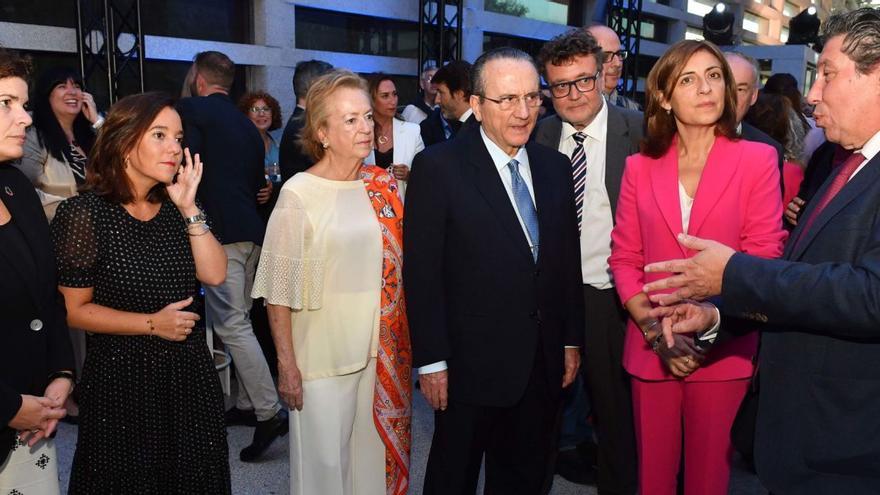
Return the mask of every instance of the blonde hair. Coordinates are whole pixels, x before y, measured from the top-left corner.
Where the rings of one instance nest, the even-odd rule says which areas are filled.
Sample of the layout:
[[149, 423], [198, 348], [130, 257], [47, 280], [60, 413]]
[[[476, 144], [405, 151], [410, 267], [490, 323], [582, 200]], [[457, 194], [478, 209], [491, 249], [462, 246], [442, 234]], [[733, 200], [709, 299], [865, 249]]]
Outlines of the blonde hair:
[[313, 81], [306, 97], [306, 108], [304, 124], [300, 133], [299, 142], [301, 148], [316, 161], [321, 160], [326, 152], [318, 136], [319, 129], [325, 126], [333, 106], [333, 96], [339, 89], [359, 89], [369, 98], [368, 86], [365, 80], [351, 71], [339, 69], [335, 69]]

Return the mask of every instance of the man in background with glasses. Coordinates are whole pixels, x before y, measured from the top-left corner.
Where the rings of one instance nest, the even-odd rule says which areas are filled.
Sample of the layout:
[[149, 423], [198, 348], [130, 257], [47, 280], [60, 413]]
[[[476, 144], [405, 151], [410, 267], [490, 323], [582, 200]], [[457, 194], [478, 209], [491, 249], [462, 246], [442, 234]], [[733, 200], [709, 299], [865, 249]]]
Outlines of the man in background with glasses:
[[628, 52], [622, 49], [618, 34], [609, 27], [602, 25], [594, 25], [587, 28], [588, 32], [596, 39], [601, 48], [603, 80], [602, 91], [610, 103], [619, 107], [641, 111], [641, 106], [635, 101], [618, 93], [617, 88]]
[[430, 146], [414, 158], [404, 221], [404, 277], [414, 365], [419, 370], [422, 393], [435, 410], [434, 434], [425, 477], [424, 495], [474, 494], [485, 455], [485, 493], [540, 495], [544, 483], [546, 458], [555, 447], [555, 425], [562, 389], [572, 383], [579, 367], [584, 315], [572, 177], [568, 159], [555, 150], [530, 141], [542, 100], [538, 72], [531, 57], [518, 49], [500, 48], [481, 55], [472, 66], [470, 106], [480, 124], [452, 140]]
[[622, 355], [626, 313], [616, 294], [607, 261], [611, 253], [611, 234], [626, 157], [637, 152], [642, 133], [642, 113], [607, 104], [602, 94], [604, 78], [603, 51], [596, 39], [586, 30], [574, 29], [547, 42], [538, 54], [539, 65], [550, 92], [557, 115], [546, 118], [538, 124], [535, 138], [537, 142], [556, 149], [570, 158], [574, 189], [574, 199], [579, 222], [582, 294], [585, 302], [585, 374], [592, 399], [588, 403], [580, 380], [568, 391], [561, 422], [559, 453], [556, 462], [556, 472], [571, 481], [585, 483], [590, 481], [588, 473], [592, 459], [585, 455], [585, 445], [591, 444], [586, 420], [591, 402], [598, 443], [598, 466], [597, 487], [600, 494], [634, 494], [636, 489], [636, 457], [633, 427], [630, 382], [622, 365]]

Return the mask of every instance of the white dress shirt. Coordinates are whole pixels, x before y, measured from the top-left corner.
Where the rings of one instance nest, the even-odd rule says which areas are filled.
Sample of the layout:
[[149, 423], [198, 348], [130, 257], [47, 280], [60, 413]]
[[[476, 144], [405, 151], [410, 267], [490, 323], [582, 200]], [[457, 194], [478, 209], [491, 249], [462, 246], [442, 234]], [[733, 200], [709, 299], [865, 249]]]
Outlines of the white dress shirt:
[[586, 160], [586, 176], [580, 244], [583, 283], [601, 290], [613, 288], [611, 272], [607, 261], [611, 253], [611, 234], [613, 227], [613, 217], [610, 200], [605, 184], [608, 112], [607, 105], [603, 98], [602, 107], [591, 123], [583, 129], [577, 129], [568, 122], [563, 122], [558, 151], [571, 158], [577, 144], [573, 137], [578, 131], [587, 134], [583, 142]]

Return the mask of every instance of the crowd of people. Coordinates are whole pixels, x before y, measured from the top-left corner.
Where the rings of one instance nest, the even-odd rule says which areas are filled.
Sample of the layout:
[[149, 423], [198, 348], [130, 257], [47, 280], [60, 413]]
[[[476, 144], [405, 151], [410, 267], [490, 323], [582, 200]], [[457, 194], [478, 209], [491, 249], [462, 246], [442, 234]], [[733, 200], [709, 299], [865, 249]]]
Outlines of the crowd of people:
[[[596, 486], [599, 494], [726, 495], [736, 447], [771, 493], [876, 493], [880, 443], [873, 431], [878, 407], [880, 146], [880, 27], [880, 10], [865, 8], [834, 15], [824, 24], [817, 78], [805, 97], [789, 74], [774, 74], [763, 83], [754, 58], [695, 39], [677, 42], [650, 68], [643, 107], [616, 91], [626, 55], [615, 32], [604, 25], [572, 29], [546, 42], [535, 58], [515, 48], [494, 48], [474, 60], [423, 68], [416, 100], [401, 106], [393, 78], [381, 73], [364, 77], [315, 59], [297, 64], [292, 83], [297, 106], [283, 129], [279, 99], [261, 90], [230, 99], [235, 65], [223, 52], [197, 53], [178, 99], [155, 91], [127, 96], [101, 114], [74, 70], [46, 70], [29, 94], [30, 61], [0, 48], [0, 494], [60, 494], [54, 434], [60, 419], [79, 424], [68, 494], [231, 493], [227, 425], [252, 425], [253, 441], [238, 454], [242, 462], [256, 462], [276, 439], [289, 435], [291, 495], [473, 494], [485, 468], [485, 493], [549, 494], [554, 474]], [[434, 412], [434, 430], [423, 487], [409, 486], [414, 380]], [[227, 410], [210, 345], [215, 336], [231, 358], [237, 383], [233, 409]], [[258, 342], [258, 312], [269, 323], [271, 353]]]

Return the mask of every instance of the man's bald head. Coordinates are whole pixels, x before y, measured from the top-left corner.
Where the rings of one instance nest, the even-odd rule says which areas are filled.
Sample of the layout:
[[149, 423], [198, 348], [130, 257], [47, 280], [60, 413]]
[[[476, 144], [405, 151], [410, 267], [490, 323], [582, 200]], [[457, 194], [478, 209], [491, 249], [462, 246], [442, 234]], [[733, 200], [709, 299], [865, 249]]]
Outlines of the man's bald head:
[[595, 25], [587, 28], [587, 31], [596, 39], [602, 50], [603, 54], [603, 68], [602, 70], [604, 82], [603, 93], [609, 94], [616, 88], [622, 72], [623, 62], [622, 57], [613, 55], [621, 51], [621, 47], [619, 37], [615, 31], [608, 27], [603, 25]]
[[749, 109], [755, 102], [758, 95], [759, 73], [759, 68], [754, 58], [739, 52], [726, 52], [725, 57], [731, 69], [736, 85], [737, 109], [736, 108], [737, 122], [742, 122]]

